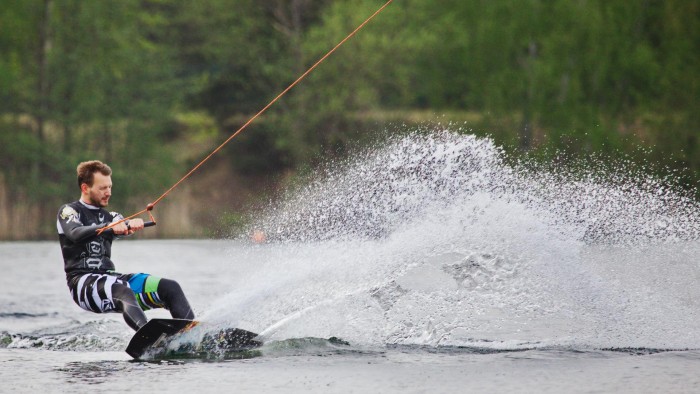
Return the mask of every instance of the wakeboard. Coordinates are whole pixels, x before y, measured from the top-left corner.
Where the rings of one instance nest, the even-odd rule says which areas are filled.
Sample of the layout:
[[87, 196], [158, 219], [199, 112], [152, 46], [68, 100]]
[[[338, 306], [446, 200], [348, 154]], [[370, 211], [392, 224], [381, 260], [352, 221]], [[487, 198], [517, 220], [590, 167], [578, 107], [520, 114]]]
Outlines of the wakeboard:
[[[135, 359], [140, 359], [148, 350], [157, 349], [163, 350], [174, 339], [199, 325], [199, 321], [184, 319], [166, 319], [156, 318], [149, 321], [135, 333], [125, 351]], [[262, 346], [262, 342], [256, 339], [258, 334], [238, 328], [227, 328], [214, 333], [206, 333], [201, 342], [195, 345], [191, 345], [175, 350], [180, 353], [193, 353], [210, 352], [215, 350], [234, 351], [239, 351], [253, 349]]]

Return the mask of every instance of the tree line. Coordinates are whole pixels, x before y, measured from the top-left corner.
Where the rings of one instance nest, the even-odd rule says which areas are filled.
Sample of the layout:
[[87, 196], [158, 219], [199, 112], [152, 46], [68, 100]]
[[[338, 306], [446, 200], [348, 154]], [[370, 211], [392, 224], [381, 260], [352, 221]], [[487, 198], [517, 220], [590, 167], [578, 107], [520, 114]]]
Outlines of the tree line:
[[[529, 152], [564, 150], [574, 155], [596, 152], [637, 154], [639, 146], [652, 148], [643, 157], [669, 169], [687, 169], [682, 176], [688, 188], [697, 186], [700, 170], [700, 4], [693, 0], [583, 1], [397, 0], [221, 153], [222, 167], [248, 177], [270, 177], [312, 166], [318, 158], [342, 155], [349, 144], [391, 123], [431, 122], [441, 118], [464, 122], [476, 133], [489, 134], [511, 150]], [[80, 161], [98, 157], [114, 166], [115, 197], [131, 208], [168, 186], [270, 100], [385, 2], [378, 0], [122, 0], [117, 2], [69, 0], [5, 0], [0, 12], [0, 174], [0, 239], [52, 237], [54, 209], [76, 196], [74, 166]]]

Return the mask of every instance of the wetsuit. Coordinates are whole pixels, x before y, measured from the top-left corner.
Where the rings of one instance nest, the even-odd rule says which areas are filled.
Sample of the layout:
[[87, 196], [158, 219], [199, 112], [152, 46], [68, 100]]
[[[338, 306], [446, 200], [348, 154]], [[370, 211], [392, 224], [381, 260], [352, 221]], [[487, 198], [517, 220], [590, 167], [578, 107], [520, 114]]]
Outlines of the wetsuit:
[[122, 274], [115, 272], [115, 266], [111, 259], [111, 246], [114, 239], [119, 237], [109, 233], [97, 234], [97, 230], [114, 221], [121, 220], [122, 216], [115, 212], [110, 212], [102, 208], [89, 205], [80, 200], [61, 206], [57, 216], [57, 228], [63, 257], [67, 283], [74, 301], [83, 309], [97, 313], [112, 312], [121, 312], [128, 325], [136, 330], [145, 324], [147, 320], [143, 311], [154, 308], [167, 308], [174, 318], [194, 319], [194, 314], [179, 284], [175, 281], [142, 273]]

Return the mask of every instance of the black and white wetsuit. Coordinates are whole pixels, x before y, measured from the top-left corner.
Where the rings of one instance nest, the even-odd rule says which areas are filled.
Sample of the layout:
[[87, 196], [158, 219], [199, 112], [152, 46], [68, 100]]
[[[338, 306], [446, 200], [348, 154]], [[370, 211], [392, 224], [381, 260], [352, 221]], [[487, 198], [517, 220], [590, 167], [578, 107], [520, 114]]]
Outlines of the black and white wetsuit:
[[113, 222], [123, 218], [120, 214], [87, 204], [80, 200], [61, 206], [57, 216], [57, 228], [63, 257], [67, 283], [74, 302], [82, 308], [96, 313], [113, 312], [122, 312], [128, 325], [136, 330], [146, 323], [145, 310], [164, 307], [169, 310], [174, 318], [194, 319], [194, 314], [182, 290], [177, 282], [143, 273], [121, 274], [115, 272], [115, 266], [111, 259], [111, 248], [113, 240], [117, 237], [110, 233], [97, 234], [98, 230]]
[[107, 273], [115, 270], [115, 266], [111, 259], [111, 246], [115, 236], [111, 233], [97, 236], [97, 231], [116, 220], [122, 220], [122, 216], [115, 212], [109, 212], [104, 209], [87, 204], [79, 200], [62, 206], [59, 211], [57, 221], [57, 227], [64, 263], [64, 269], [66, 273], [66, 278], [69, 283], [76, 277], [86, 273]]

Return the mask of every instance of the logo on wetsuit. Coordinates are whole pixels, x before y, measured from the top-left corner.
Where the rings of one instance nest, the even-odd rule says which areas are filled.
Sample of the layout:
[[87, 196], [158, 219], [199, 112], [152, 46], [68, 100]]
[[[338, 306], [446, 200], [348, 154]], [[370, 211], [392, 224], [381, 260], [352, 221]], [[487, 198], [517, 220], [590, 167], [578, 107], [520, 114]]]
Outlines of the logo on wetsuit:
[[85, 260], [85, 264], [91, 269], [98, 269], [102, 266], [103, 250], [103, 246], [102, 239], [98, 239], [90, 242], [87, 246], [89, 255]]
[[102, 306], [101, 310], [104, 311], [110, 311], [114, 309], [114, 305], [111, 300], [107, 299], [103, 299], [102, 302]]
[[61, 219], [65, 220], [68, 222], [72, 222], [80, 224], [79, 213], [73, 208], [69, 206], [65, 206], [62, 210], [60, 215]]

